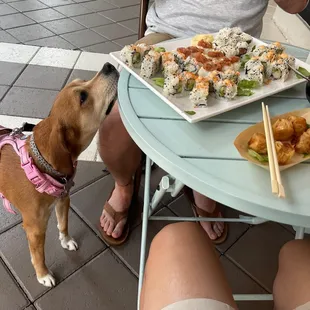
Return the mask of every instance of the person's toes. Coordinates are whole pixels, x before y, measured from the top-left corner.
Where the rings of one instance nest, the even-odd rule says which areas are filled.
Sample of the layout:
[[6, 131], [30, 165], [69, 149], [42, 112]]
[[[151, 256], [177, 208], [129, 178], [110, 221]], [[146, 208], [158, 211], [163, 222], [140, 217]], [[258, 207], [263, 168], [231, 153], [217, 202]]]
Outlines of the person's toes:
[[217, 238], [217, 234], [213, 231], [211, 223], [207, 222], [204, 222], [206, 223], [202, 223], [204, 224], [202, 225], [204, 229], [208, 235], [211, 240], [215, 240]]
[[220, 233], [223, 233], [225, 225], [225, 223], [223, 222], [217, 222], [218, 229], [222, 232]]
[[214, 223], [213, 225], [213, 229], [217, 236], [218, 237], [220, 237], [222, 233], [221, 230], [220, 230], [218, 225], [216, 224], [218, 223]]
[[125, 223], [126, 225], [126, 220], [123, 220], [119, 222], [116, 226], [112, 233], [112, 237], [116, 239], [120, 237], [121, 236], [124, 229]]
[[111, 236], [114, 228], [114, 224], [112, 223], [110, 223], [106, 232], [107, 234], [107, 235]]
[[108, 229], [110, 225], [110, 221], [106, 221], [104, 228], [105, 233], [108, 234]]
[[107, 221], [107, 218], [106, 217], [102, 217], [104, 218], [100, 219], [100, 223], [102, 228], [104, 228]]

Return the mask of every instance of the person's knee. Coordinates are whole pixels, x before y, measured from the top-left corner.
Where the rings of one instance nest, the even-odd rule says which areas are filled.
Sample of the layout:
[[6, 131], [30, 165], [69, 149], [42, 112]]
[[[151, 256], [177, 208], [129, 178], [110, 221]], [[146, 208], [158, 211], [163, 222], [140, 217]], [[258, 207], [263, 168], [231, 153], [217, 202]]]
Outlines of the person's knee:
[[151, 251], [166, 250], [170, 249], [175, 246], [181, 244], [187, 244], [195, 239], [198, 236], [196, 235], [201, 233], [201, 229], [197, 223], [185, 222], [180, 222], [178, 223], [170, 224], [164, 227], [155, 237], [152, 242], [151, 247]]
[[293, 257], [299, 256], [310, 250], [310, 244], [308, 240], [292, 240], [283, 245], [280, 251], [279, 256], [279, 264], [283, 263], [288, 264], [286, 263], [294, 265], [294, 262]]

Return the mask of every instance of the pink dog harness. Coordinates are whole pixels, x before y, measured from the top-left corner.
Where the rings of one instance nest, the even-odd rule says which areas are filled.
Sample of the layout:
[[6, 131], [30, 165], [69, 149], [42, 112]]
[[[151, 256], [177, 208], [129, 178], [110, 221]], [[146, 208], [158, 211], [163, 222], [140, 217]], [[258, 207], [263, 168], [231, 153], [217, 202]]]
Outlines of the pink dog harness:
[[[70, 189], [74, 184], [73, 180], [74, 176], [67, 181], [65, 177], [64, 179], [65, 183], [61, 183], [49, 175], [45, 173], [43, 173], [34, 165], [33, 160], [30, 156], [26, 148], [27, 137], [18, 129], [13, 130], [0, 126], [0, 153], [3, 145], [11, 145], [17, 154], [20, 158], [22, 167], [28, 179], [35, 187], [38, 192], [47, 194], [58, 198], [66, 196], [69, 193]], [[3, 203], [6, 210], [12, 214], [16, 214], [16, 212], [12, 210], [10, 202], [0, 193], [0, 197], [3, 199]]]

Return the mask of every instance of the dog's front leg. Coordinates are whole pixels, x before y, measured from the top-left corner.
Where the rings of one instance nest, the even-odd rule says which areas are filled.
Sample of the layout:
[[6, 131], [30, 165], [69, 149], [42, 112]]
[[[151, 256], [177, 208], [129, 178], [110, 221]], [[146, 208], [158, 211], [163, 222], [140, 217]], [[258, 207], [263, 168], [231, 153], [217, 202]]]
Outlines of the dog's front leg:
[[79, 248], [75, 240], [71, 237], [70, 236], [68, 232], [68, 216], [70, 205], [70, 200], [69, 196], [65, 196], [67, 197], [62, 198], [57, 201], [56, 208], [56, 214], [58, 222], [57, 226], [59, 230], [59, 239], [61, 243], [61, 245], [64, 249], [68, 249], [70, 251], [75, 251]]
[[31, 261], [36, 272], [37, 279], [39, 283], [43, 284], [44, 286], [51, 287], [55, 285], [55, 279], [51, 273], [48, 270], [45, 263], [45, 255], [44, 250], [46, 230], [50, 213], [48, 207], [45, 208], [33, 209], [33, 212], [28, 212], [25, 214], [23, 214], [23, 226], [26, 232], [29, 245], [30, 253], [31, 257]]

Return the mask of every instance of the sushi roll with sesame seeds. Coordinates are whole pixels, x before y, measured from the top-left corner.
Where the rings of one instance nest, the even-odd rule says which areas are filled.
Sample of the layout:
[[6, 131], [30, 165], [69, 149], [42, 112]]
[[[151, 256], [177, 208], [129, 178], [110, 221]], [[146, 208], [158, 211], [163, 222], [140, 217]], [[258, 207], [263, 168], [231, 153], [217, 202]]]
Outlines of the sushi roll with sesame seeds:
[[278, 56], [280, 57], [278, 58], [283, 59], [284, 62], [288, 63], [289, 66], [295, 67], [295, 58], [292, 56], [285, 53], [283, 53]]
[[194, 89], [196, 78], [197, 80], [197, 75], [196, 75], [191, 72], [187, 72], [185, 71], [180, 74], [180, 77], [182, 81], [184, 90], [187, 91], [192, 91], [193, 87]]
[[127, 65], [132, 68], [133, 67], [139, 67], [139, 64], [140, 66], [142, 60], [141, 51], [138, 46], [131, 44], [133, 45], [127, 45], [121, 50], [120, 55], [121, 60]]
[[189, 57], [185, 60], [183, 68], [185, 71], [192, 72], [192, 73], [197, 74], [201, 66], [201, 65], [195, 58]]
[[284, 59], [281, 59], [277, 60], [268, 64], [267, 69], [267, 74], [268, 78], [270, 78], [274, 80], [281, 80], [282, 82], [286, 81], [289, 75], [289, 68], [288, 63], [283, 60]]
[[167, 97], [173, 95], [171, 96], [182, 93], [183, 89], [183, 84], [181, 76], [170, 75], [165, 78], [163, 90], [163, 94]]
[[245, 72], [247, 79], [256, 81], [260, 84], [258, 85], [263, 85], [264, 80], [265, 76], [265, 68], [261, 61], [257, 58], [259, 57], [253, 57], [252, 59], [248, 61], [245, 65]]
[[174, 57], [175, 55], [175, 60], [180, 66], [181, 67], [183, 68], [185, 62], [188, 56], [187, 56], [183, 53], [179, 51], [173, 51]]
[[148, 53], [144, 58], [142, 62], [140, 74], [143, 78], [150, 78], [152, 77], [160, 70], [161, 66], [161, 55], [160, 53], [153, 50], [152, 50], [148, 52]]
[[214, 86], [216, 95], [220, 98], [223, 98], [231, 100], [232, 99], [237, 96], [237, 85], [232, 81], [228, 79], [224, 79], [226, 80], [221, 80], [217, 82]]
[[284, 48], [280, 42], [275, 42], [273, 43], [272, 43], [267, 47], [271, 50], [275, 51], [276, 54], [281, 54], [283, 53], [285, 48]]
[[221, 80], [221, 72], [215, 70], [215, 71], [210, 72], [208, 76], [209, 82], [209, 92], [215, 92], [215, 84]]
[[268, 52], [269, 52], [269, 51], [268, 47], [264, 45], [259, 45], [261, 46], [256, 46], [254, 50], [252, 51], [252, 55], [255, 56], [259, 57], [263, 55]]
[[172, 61], [167, 61], [162, 63], [162, 70], [164, 77], [166, 77], [170, 75], [176, 75], [180, 73], [182, 71], [178, 63], [177, 64], [174, 60]]
[[207, 102], [209, 94], [209, 78], [199, 77], [196, 79], [196, 81], [195, 85], [193, 89], [190, 93], [190, 99], [193, 104], [198, 107], [202, 107], [207, 106]]
[[149, 45], [148, 45], [144, 43], [139, 43], [141, 44], [137, 44], [137, 46], [140, 52], [141, 57], [144, 58], [145, 54], [146, 56], [148, 52], [154, 49], [154, 47]]
[[238, 84], [238, 83], [240, 79], [240, 72], [232, 70], [227, 70], [225, 71], [220, 73], [220, 77], [222, 80], [226, 80], [227, 79], [232, 81], [236, 84]]

